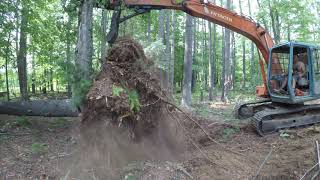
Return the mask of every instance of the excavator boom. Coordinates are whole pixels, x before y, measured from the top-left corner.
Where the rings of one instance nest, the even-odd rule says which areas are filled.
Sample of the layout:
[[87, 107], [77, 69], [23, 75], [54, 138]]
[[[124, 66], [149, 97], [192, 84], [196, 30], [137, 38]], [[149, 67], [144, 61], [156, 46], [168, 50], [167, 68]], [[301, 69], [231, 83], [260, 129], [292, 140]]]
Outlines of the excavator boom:
[[274, 44], [272, 39], [268, 32], [262, 27], [259, 24], [248, 18], [226, 9], [215, 5], [209, 2], [198, 0], [185, 0], [179, 3], [174, 0], [163, 0], [159, 1], [151, 0], [112, 0], [110, 7], [114, 8], [118, 5], [122, 3], [129, 8], [133, 8], [137, 10], [141, 10], [142, 9], [146, 11], [156, 9], [172, 9], [184, 11], [192, 16], [201, 18], [220, 25], [236, 32], [248, 38], [254, 42], [262, 54], [262, 55], [266, 64], [269, 60], [269, 50]]

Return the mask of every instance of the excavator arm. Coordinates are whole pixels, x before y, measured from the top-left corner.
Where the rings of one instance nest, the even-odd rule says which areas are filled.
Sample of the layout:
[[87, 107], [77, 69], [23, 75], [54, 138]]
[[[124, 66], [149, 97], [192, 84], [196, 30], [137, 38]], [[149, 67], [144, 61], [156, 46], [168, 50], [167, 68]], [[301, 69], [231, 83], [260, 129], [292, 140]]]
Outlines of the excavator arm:
[[222, 26], [225, 27], [246, 37], [253, 41], [262, 54], [264, 60], [260, 60], [261, 71], [263, 79], [264, 86], [257, 89], [257, 94], [261, 96], [267, 96], [268, 94], [266, 88], [266, 75], [264, 69], [264, 63], [268, 64], [269, 60], [269, 50], [274, 44], [272, 39], [268, 32], [262, 27], [259, 24], [248, 18], [226, 9], [215, 5], [211, 3], [206, 0], [185, 0], [181, 2], [178, 2], [174, 0], [112, 0], [109, 7], [115, 11], [112, 18], [112, 26], [111, 31], [108, 35], [109, 42], [115, 41], [118, 31], [119, 23], [127, 19], [126, 17], [121, 19], [120, 17], [122, 4], [129, 8], [135, 9], [136, 13], [128, 17], [131, 17], [155, 9], [172, 9], [184, 11], [192, 16], [201, 18]]

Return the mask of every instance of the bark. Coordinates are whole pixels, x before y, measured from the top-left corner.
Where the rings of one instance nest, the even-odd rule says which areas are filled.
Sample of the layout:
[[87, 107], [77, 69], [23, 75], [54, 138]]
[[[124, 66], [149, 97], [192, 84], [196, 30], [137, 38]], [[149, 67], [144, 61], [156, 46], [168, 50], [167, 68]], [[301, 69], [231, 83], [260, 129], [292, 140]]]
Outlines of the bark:
[[66, 67], [67, 85], [66, 90], [67, 88], [67, 92], [68, 98], [71, 98], [72, 94], [71, 88], [71, 84], [70, 73], [68, 68], [71, 63], [71, 50], [70, 52], [71, 46], [71, 39], [70, 41], [71, 32], [70, 34], [71, 29], [72, 21], [70, 13], [68, 13], [68, 20], [66, 28], [67, 29], [66, 36], [66, 60], [68, 65]]
[[76, 53], [76, 69], [78, 74], [77, 74], [80, 78], [81, 79], [90, 81], [93, 69], [92, 71], [92, 61], [93, 47], [92, 32], [93, 20], [92, 22], [93, 16], [93, 0], [83, 0], [81, 2], [79, 16], [79, 25], [77, 42]]
[[[161, 10], [159, 13], [158, 22], [158, 37], [165, 46], [165, 13], [166, 15], [165, 10]], [[165, 85], [165, 79], [165, 73], [163, 69], [160, 69], [160, 80], [161, 86], [162, 88], [166, 88]], [[164, 64], [166, 61], [166, 56], [165, 54], [161, 54], [160, 61], [161, 65], [165, 66]]]
[[177, 27], [176, 22], [177, 24], [176, 15], [175, 11], [173, 11], [172, 14], [173, 19], [172, 24], [172, 54], [170, 62], [171, 71], [170, 72], [170, 85], [172, 89], [172, 93], [174, 90], [174, 81], [175, 65], [175, 31]]
[[166, 48], [166, 59], [165, 63], [166, 67], [166, 71], [164, 73], [165, 77], [164, 80], [165, 80], [164, 82], [166, 89], [170, 90], [172, 93], [172, 86], [171, 88], [170, 78], [169, 74], [171, 74], [172, 68], [170, 65], [172, 60], [171, 57], [171, 45], [170, 41], [171, 37], [171, 31], [170, 27], [171, 23], [171, 12], [170, 10], [166, 10], [166, 22], [165, 26], [166, 30], [165, 36]]
[[232, 89], [236, 88], [235, 87], [236, 79], [236, 54], [237, 47], [236, 49], [235, 34], [236, 33], [232, 32], [232, 41], [231, 39], [232, 45], [232, 68], [231, 73], [232, 71]]
[[79, 108], [85, 100], [86, 91], [89, 85], [92, 81], [92, 75], [93, 71], [92, 66], [93, 44], [92, 34], [93, 24], [93, 0], [82, 0], [80, 5], [78, 29], [77, 43], [76, 50], [76, 54], [75, 69], [76, 71], [74, 75], [74, 81], [73, 86], [72, 99], [76, 100], [76, 104]]
[[35, 80], [36, 76], [35, 71], [35, 63], [34, 56], [34, 52], [32, 52], [32, 73], [31, 78], [32, 84], [31, 85], [32, 87], [31, 88], [33, 96], [36, 92], [36, 87], [35, 82], [36, 78]]
[[[199, 23], [197, 21], [198, 19], [197, 18], [193, 18], [193, 27], [192, 25], [193, 31], [192, 38], [193, 44], [191, 48], [192, 48], [192, 53], [193, 63], [196, 63], [197, 48], [197, 44], [196, 33], [199, 28], [198, 27]], [[197, 76], [197, 72], [194, 70], [192, 70], [192, 74], [191, 89], [193, 93], [195, 91]]]
[[[255, 67], [254, 52], [254, 44], [255, 43], [251, 42], [251, 49], [250, 53], [251, 51], [250, 66], [250, 73], [252, 78], [251, 79], [251, 84], [254, 84], [255, 79], [253, 78], [255, 73]], [[250, 0], [248, 0], [249, 14], [252, 17], [251, 5]]]
[[23, 100], [27, 100], [29, 99], [28, 94], [27, 72], [27, 62], [26, 58], [27, 54], [27, 37], [28, 15], [28, 11], [26, 7], [26, 5], [23, 5], [21, 12], [21, 18], [20, 35], [19, 50], [17, 58], [18, 72], [19, 83], [21, 98]]
[[191, 16], [187, 14], [186, 17], [185, 37], [185, 43], [184, 62], [184, 69], [183, 84], [182, 99], [181, 103], [183, 107], [184, 106], [189, 107], [191, 104], [191, 98], [192, 94], [191, 90], [192, 70], [192, 25], [192, 16]]
[[[242, 36], [242, 88], [245, 88], [246, 86], [246, 49], [245, 40]], [[242, 5], [241, 0], [239, 0], [239, 6], [241, 15], [243, 13], [242, 9]]]
[[54, 90], [53, 77], [53, 71], [51, 67], [50, 72], [50, 91], [53, 92]]
[[8, 69], [9, 57], [10, 41], [10, 34], [9, 32], [7, 43], [6, 55], [5, 62], [5, 72], [6, 78], [5, 76], [6, 82], [6, 86], [7, 94], [6, 92], [7, 96], [7, 100], [10, 101], [10, 93], [9, 88], [8, 73]]
[[[221, 101], [226, 102], [224, 103], [228, 102], [228, 95], [230, 87], [231, 80], [230, 77], [230, 31], [229, 29], [225, 29], [224, 38], [224, 54], [223, 66], [223, 70], [222, 77], [223, 75], [222, 82], [222, 92]], [[230, 9], [231, 7], [231, 0], [227, 0], [227, 9]]]
[[209, 68], [208, 66], [209, 70], [209, 101], [212, 101], [213, 99], [214, 82], [214, 73], [215, 75], [214, 66], [214, 59], [213, 55], [214, 57], [212, 50], [213, 52], [212, 46], [213, 42], [212, 41], [212, 29], [211, 22], [208, 22], [209, 36], [209, 52], [208, 56], [209, 60]]
[[76, 117], [78, 116], [78, 112], [74, 109], [72, 107], [70, 100], [35, 100], [37, 101], [33, 101], [11, 102], [0, 102], [0, 114], [16, 115], [21, 116], [38, 116], [57, 117]]
[[107, 10], [103, 9], [102, 10], [101, 27], [101, 33], [102, 37], [101, 42], [101, 56], [100, 54], [101, 59], [100, 60], [101, 64], [103, 63], [104, 59], [106, 56], [106, 46], [107, 40], [106, 36], [107, 30]]

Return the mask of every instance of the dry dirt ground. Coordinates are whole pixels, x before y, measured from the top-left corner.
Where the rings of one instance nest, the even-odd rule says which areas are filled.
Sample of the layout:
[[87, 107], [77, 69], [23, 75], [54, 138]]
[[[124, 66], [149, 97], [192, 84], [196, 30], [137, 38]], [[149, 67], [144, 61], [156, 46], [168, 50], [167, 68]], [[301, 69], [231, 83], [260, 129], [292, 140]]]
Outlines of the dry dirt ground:
[[[203, 120], [201, 124], [207, 131], [215, 142], [207, 138], [197, 126], [189, 127], [195, 140], [193, 146], [187, 148], [183, 158], [170, 161], [152, 160], [134, 161], [130, 162], [123, 168], [113, 171], [113, 179], [139, 180], [168, 179], [197, 179], [201, 180], [222, 179], [264, 179], [298, 179], [311, 167], [316, 164], [317, 160], [315, 145], [315, 141], [320, 138], [320, 126], [315, 126], [288, 130], [264, 137], [259, 137], [247, 121], [239, 122], [225, 116], [224, 112], [231, 112], [232, 105], [198, 105], [204, 107], [199, 109], [206, 109], [206, 117], [209, 121]], [[23, 117], [0, 115], [0, 179], [12, 180], [19, 179], [109, 179], [98, 174], [98, 166], [80, 168], [73, 163], [86, 163], [79, 160], [80, 138], [79, 125], [79, 119], [59, 118]], [[259, 168], [268, 155], [268, 158], [256, 177]], [[310, 179], [315, 172], [313, 172], [305, 179]], [[105, 156], [112, 156], [112, 152]]]

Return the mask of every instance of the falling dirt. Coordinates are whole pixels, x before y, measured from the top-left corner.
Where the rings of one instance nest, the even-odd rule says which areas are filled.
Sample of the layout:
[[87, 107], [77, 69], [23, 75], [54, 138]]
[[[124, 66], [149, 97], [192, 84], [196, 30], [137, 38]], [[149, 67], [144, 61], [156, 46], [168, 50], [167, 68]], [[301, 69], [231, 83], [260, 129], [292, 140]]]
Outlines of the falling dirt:
[[174, 161], [180, 160], [186, 150], [186, 142], [182, 131], [178, 129], [177, 123], [169, 118], [168, 113], [172, 107], [165, 102], [170, 101], [169, 96], [165, 91], [160, 88], [159, 80], [152, 65], [152, 62], [145, 57], [142, 47], [138, 43], [130, 39], [120, 39], [113, 47], [110, 51], [104, 64], [101, 72], [96, 79], [87, 96], [87, 102], [82, 115], [81, 140], [82, 145], [81, 150], [81, 154], [87, 154], [81, 162], [86, 162], [84, 166], [93, 167], [98, 167], [101, 169], [96, 172], [99, 176], [112, 178], [117, 169], [122, 167], [133, 161], [152, 160], [159, 160], [163, 161], [167, 160]]

